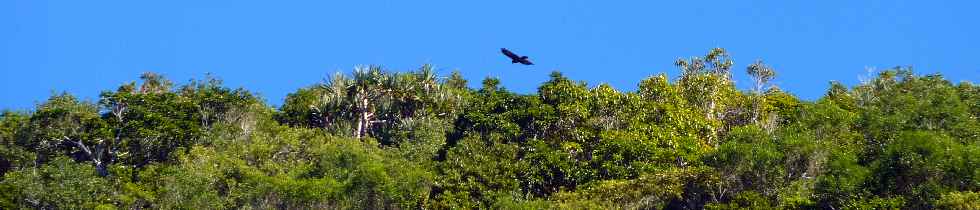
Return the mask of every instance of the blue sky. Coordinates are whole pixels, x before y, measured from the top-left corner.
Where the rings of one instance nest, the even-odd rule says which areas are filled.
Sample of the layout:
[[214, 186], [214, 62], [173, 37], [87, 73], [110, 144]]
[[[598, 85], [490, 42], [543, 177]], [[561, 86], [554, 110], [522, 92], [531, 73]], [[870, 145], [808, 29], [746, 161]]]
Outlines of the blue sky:
[[[805, 99], [819, 98], [833, 79], [855, 85], [869, 68], [884, 69], [899, 65], [913, 65], [919, 74], [941, 73], [951, 80], [980, 82], [979, 42], [980, 27], [977, 1], [669, 1], [615, 2], [603, 1], [289, 1], [89, 1], [0, 0], [0, 109], [29, 109], [55, 92], [65, 91], [95, 101], [98, 93], [138, 79], [140, 72], [152, 71], [164, 74], [179, 84], [212, 72], [229, 86], [246, 88], [259, 94], [273, 105], [279, 105], [286, 94], [318, 82], [333, 72], [350, 70], [357, 65], [377, 64], [396, 70], [414, 69], [425, 63], [434, 64], [443, 75], [458, 68], [475, 88], [485, 76], [499, 77], [507, 89], [532, 94], [552, 70], [560, 70], [572, 79], [588, 81], [591, 85], [605, 82], [623, 90], [633, 90], [640, 79], [663, 72], [675, 79], [679, 72], [672, 64], [679, 57], [700, 56], [716, 46], [728, 49], [736, 62], [735, 77], [743, 88], [748, 83], [743, 68], [757, 59], [763, 59], [777, 69], [776, 85]], [[530, 66], [513, 65], [498, 52], [502, 46], [529, 57], [538, 65]]]

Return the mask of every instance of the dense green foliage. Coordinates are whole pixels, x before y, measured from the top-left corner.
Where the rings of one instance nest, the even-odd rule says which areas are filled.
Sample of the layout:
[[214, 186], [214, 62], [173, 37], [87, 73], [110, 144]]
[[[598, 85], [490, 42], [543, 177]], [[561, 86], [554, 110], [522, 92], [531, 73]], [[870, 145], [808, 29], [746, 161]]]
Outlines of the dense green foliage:
[[136, 81], [102, 93], [98, 102], [82, 101], [69, 94], [56, 94], [30, 111], [3, 111], [0, 121], [0, 209], [36, 208], [43, 209], [436, 209], [619, 209], [980, 209], [980, 87], [969, 83], [954, 84], [938, 75], [916, 75], [908, 68], [889, 69], [851, 88], [832, 82], [825, 96], [815, 101], [803, 101], [769, 83], [778, 73], [760, 60], [745, 68], [754, 81], [752, 90], [737, 90], [731, 78], [734, 64], [723, 49], [713, 49], [705, 56], [676, 61], [683, 74], [673, 80], [662, 74], [642, 79], [635, 91], [624, 92], [605, 84], [591, 86], [554, 72], [532, 95], [507, 91], [496, 78], [486, 78], [479, 89], [470, 89], [458, 73], [441, 78], [427, 65], [417, 70], [397, 73], [374, 67], [357, 68], [350, 74], [338, 74], [290, 94], [280, 108], [270, 107], [248, 90], [227, 88], [218, 80], [210, 77], [178, 86], [159, 75], [147, 72]]

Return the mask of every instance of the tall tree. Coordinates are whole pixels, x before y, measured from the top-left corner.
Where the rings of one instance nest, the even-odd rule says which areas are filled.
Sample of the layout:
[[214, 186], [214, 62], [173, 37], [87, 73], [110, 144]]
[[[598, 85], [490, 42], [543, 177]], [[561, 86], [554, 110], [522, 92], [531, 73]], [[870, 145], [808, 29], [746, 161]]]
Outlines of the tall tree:
[[[725, 105], [722, 100], [728, 95], [733, 93], [733, 84], [731, 80], [731, 68], [734, 64], [727, 52], [722, 48], [715, 48], [703, 57], [693, 57], [689, 59], [678, 59], [674, 64], [681, 69], [682, 73], [679, 83], [688, 102], [700, 110], [709, 122], [717, 122], [725, 117]], [[708, 137], [709, 141], [716, 146], [718, 145], [717, 136], [719, 131], [720, 125], [713, 125], [711, 128], [712, 132]]]
[[765, 98], [763, 95], [764, 92], [768, 92], [764, 89], [766, 85], [768, 85], [769, 81], [775, 77], [775, 72], [772, 67], [762, 62], [762, 60], [758, 60], [754, 63], [750, 64], [747, 68], [747, 72], [752, 78], [754, 82], [753, 91], [755, 100], [753, 100], [753, 111], [751, 121], [758, 123], [760, 112], [762, 112], [762, 105], [765, 104]]

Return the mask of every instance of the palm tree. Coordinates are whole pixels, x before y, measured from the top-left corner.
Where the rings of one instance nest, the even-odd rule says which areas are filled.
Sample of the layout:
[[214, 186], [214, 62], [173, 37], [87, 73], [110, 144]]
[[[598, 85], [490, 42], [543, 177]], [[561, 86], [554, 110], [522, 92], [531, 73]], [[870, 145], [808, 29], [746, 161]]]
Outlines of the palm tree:
[[357, 117], [357, 125], [354, 133], [354, 137], [359, 139], [364, 135], [366, 130], [373, 124], [381, 121], [376, 120], [379, 107], [379, 105], [390, 102], [389, 98], [391, 89], [384, 84], [390, 82], [391, 77], [383, 73], [380, 67], [376, 66], [371, 66], [366, 68], [362, 67], [356, 68], [353, 74], [353, 81], [347, 92], [349, 98], [353, 103], [353, 112]]
[[317, 99], [317, 102], [311, 105], [312, 113], [317, 125], [325, 129], [330, 128], [335, 128], [339, 123], [351, 118], [349, 110], [352, 105], [347, 98], [347, 92], [352, 84], [352, 80], [339, 72], [319, 86], [320, 95]]
[[[352, 127], [351, 133], [353, 137], [360, 138], [376, 129], [393, 128], [400, 124], [412, 121], [417, 118], [433, 115], [442, 116], [453, 113], [461, 107], [461, 98], [458, 93], [450, 88], [444, 88], [442, 83], [434, 72], [431, 65], [424, 65], [417, 71], [405, 73], [387, 73], [379, 66], [356, 67], [349, 78], [339, 72], [320, 86], [321, 94], [314, 105], [310, 107], [314, 116], [324, 128], [335, 127], [341, 122], [349, 122]], [[377, 123], [386, 123], [380, 127], [376, 127]]]

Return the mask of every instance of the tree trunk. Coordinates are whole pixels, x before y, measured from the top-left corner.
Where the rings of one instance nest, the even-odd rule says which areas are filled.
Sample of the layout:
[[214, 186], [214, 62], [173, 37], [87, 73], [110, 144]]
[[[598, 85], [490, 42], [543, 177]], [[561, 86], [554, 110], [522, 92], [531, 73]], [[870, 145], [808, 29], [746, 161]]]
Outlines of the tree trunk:
[[104, 161], [102, 161], [101, 154], [104, 147], [103, 142], [96, 146], [96, 151], [94, 154], [81, 140], [75, 141], [71, 141], [68, 137], [64, 137], [65, 140], [73, 143], [77, 145], [93, 162], [93, 164], [99, 176], [104, 177], [108, 176], [108, 172]]
[[716, 117], [715, 112], [716, 107], [715, 94], [716, 94], [713, 89], [709, 96], [709, 102], [706, 117], [708, 119], [710, 132], [708, 137], [708, 141], [712, 143], [716, 149], [720, 144], [716, 138], [718, 132], [716, 127], [711, 124], [715, 121]]
[[364, 115], [367, 113], [363, 112], [358, 116], [358, 121], [357, 126], [354, 132], [354, 134], [353, 136], [358, 139], [362, 138], [361, 137], [361, 135], [364, 125], [365, 122]]
[[364, 134], [366, 129], [370, 126], [371, 120], [374, 114], [368, 111], [368, 107], [369, 103], [368, 99], [365, 98], [360, 101], [357, 108], [358, 112], [358, 120], [357, 127], [354, 132], [355, 132], [353, 136], [358, 139], [362, 138]]

